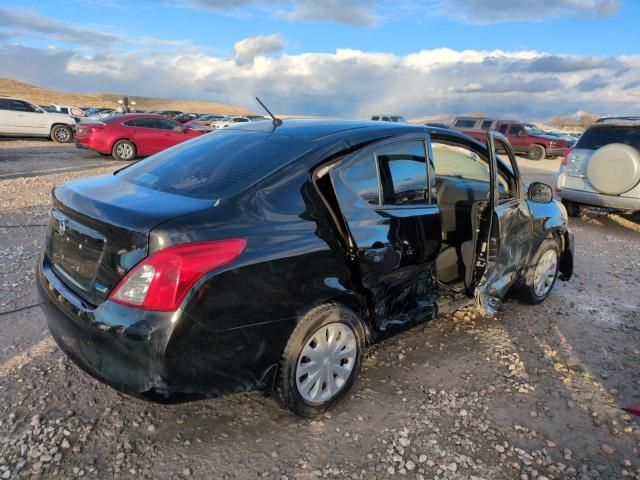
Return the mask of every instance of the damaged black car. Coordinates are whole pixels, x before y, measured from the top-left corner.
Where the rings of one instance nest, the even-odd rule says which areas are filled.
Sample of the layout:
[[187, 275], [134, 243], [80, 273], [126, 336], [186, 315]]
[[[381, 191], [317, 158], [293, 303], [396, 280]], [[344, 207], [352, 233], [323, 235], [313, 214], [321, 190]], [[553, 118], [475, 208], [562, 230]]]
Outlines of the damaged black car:
[[539, 303], [549, 295], [557, 278], [569, 279], [573, 266], [573, 241], [563, 206], [553, 200], [550, 186], [535, 182], [525, 191], [511, 147], [502, 135], [491, 132], [485, 145], [452, 130], [381, 122], [286, 120], [282, 123], [257, 122], [204, 135], [108, 175], [66, 182], [54, 189], [52, 209], [38, 271], [38, 288], [51, 333], [62, 350], [88, 373], [122, 391], [159, 401], [202, 398], [249, 390], [278, 391], [283, 404], [298, 415], [310, 416], [329, 407], [346, 394], [357, 377], [366, 345], [474, 301], [485, 312], [493, 313], [509, 290], [528, 302]]

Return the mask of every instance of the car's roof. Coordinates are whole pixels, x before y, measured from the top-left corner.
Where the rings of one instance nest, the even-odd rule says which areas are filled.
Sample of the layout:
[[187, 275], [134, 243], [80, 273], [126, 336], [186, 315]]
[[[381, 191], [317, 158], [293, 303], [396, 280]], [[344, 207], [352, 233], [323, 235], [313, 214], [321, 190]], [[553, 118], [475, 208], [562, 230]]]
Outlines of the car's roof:
[[594, 126], [611, 125], [635, 125], [640, 126], [640, 116], [622, 116], [618, 117], [603, 117], [596, 120]]
[[422, 125], [402, 124], [389, 122], [346, 120], [302, 119], [284, 119], [282, 125], [276, 127], [270, 122], [252, 122], [234, 127], [236, 129], [270, 132], [309, 141], [317, 141], [330, 135], [334, 138], [342, 136], [348, 137], [355, 133], [361, 133], [379, 131], [384, 131], [393, 134], [398, 134], [414, 132], [425, 132], [426, 128]]

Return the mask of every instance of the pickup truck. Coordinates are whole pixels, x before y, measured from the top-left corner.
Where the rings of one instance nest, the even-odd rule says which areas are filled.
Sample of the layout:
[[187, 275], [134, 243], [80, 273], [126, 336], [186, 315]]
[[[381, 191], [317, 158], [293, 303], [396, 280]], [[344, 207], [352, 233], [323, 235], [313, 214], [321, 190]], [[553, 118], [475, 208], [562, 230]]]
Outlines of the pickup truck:
[[451, 128], [457, 130], [482, 142], [486, 142], [486, 135], [488, 130], [495, 130], [503, 134], [508, 139], [516, 153], [524, 153], [530, 160], [541, 160], [548, 156], [561, 156], [573, 144], [558, 137], [547, 135], [534, 125], [508, 120], [498, 120], [482, 117], [457, 117], [452, 123]]

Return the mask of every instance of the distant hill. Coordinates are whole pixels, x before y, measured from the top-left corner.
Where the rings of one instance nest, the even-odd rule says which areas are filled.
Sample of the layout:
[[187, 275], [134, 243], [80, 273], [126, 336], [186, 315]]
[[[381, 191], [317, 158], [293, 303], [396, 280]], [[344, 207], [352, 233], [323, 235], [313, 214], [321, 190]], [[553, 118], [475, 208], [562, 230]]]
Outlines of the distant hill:
[[[53, 103], [74, 105], [81, 107], [91, 106], [117, 108], [117, 100], [122, 98], [121, 94], [105, 93], [81, 94], [55, 91], [7, 78], [0, 77], [0, 95], [20, 97], [39, 105], [48, 105]], [[226, 114], [247, 114], [252, 113], [245, 109], [220, 103], [194, 100], [177, 100], [135, 96], [129, 96], [130, 101], [136, 101], [136, 108], [147, 111], [162, 110], [176, 110], [188, 112]]]

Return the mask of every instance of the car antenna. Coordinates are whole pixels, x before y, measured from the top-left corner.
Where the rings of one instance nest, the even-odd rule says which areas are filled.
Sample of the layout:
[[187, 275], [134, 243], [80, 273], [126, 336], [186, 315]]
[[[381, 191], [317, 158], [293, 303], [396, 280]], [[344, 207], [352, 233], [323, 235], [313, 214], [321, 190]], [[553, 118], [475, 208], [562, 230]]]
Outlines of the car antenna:
[[284, 123], [283, 122], [282, 120], [274, 116], [272, 113], [258, 97], [255, 97], [258, 102], [264, 109], [269, 115], [272, 119], [272, 122], [275, 128], [276, 127], [280, 126]]

